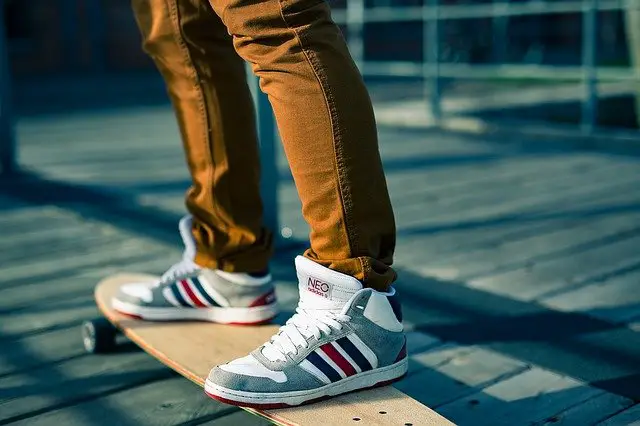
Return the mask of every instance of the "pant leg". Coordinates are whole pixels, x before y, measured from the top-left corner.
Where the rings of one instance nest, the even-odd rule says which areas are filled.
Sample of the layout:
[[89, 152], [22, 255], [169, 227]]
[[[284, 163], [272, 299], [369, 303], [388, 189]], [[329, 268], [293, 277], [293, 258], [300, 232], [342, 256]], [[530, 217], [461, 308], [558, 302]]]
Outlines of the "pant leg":
[[265, 269], [272, 251], [272, 235], [262, 224], [262, 206], [259, 190], [260, 169], [253, 103], [246, 79], [244, 63], [235, 51], [227, 30], [206, 0], [132, 0], [134, 12], [143, 37], [143, 48], [154, 61], [163, 77], [178, 120], [187, 161], [193, 181], [186, 197], [186, 206], [195, 218], [193, 230], [197, 246], [196, 262], [203, 266], [221, 269], [230, 272], [257, 272]]
[[372, 288], [385, 289], [397, 277], [391, 267], [395, 244], [395, 223], [378, 149], [377, 134], [371, 102], [359, 72], [352, 59], [339, 29], [331, 20], [329, 7], [324, 0], [209, 0], [212, 6], [233, 36], [234, 46], [241, 57], [250, 62], [273, 106], [281, 136], [303, 207], [303, 214], [311, 229], [311, 246], [304, 255], [327, 267], [354, 276]]

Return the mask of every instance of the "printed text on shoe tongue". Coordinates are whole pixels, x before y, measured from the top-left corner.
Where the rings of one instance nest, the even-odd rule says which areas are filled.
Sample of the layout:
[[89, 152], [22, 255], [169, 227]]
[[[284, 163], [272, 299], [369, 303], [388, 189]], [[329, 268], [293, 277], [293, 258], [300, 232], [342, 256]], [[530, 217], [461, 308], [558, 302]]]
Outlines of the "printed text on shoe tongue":
[[333, 285], [313, 277], [308, 277], [307, 282], [307, 291], [316, 295], [327, 299], [331, 299], [331, 294], [333, 289]]

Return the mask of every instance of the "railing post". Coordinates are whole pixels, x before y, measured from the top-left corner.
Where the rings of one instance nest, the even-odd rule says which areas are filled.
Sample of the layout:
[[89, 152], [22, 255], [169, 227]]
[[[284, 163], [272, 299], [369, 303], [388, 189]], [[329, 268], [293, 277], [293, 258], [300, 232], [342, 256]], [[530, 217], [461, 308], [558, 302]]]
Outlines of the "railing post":
[[263, 204], [263, 218], [265, 226], [273, 232], [276, 247], [282, 242], [279, 220], [278, 209], [278, 187], [279, 173], [277, 165], [277, 138], [275, 122], [271, 106], [267, 96], [260, 90], [258, 78], [249, 74], [250, 70], [248, 73], [250, 80], [249, 84], [254, 98], [260, 147], [261, 176], [260, 187]]
[[627, 0], [624, 11], [626, 27], [626, 36], [628, 47], [629, 56], [631, 60], [631, 66], [635, 76], [634, 83], [635, 91], [636, 119], [638, 127], [640, 127], [640, 0]]
[[8, 175], [17, 171], [16, 148], [16, 144], [11, 107], [11, 93], [10, 72], [8, 50], [8, 44], [6, 39], [4, 15], [4, 6], [0, 3], [0, 163], [2, 175]]
[[[492, 19], [492, 44], [493, 48], [492, 55], [493, 62], [497, 64], [506, 62], [508, 49], [508, 17], [501, 14], [497, 14]], [[501, 0], [493, 0], [494, 10], [499, 12], [504, 9], [496, 7], [497, 4], [502, 4]], [[507, 9], [511, 3], [510, 0], [506, 5]]]
[[108, 2], [103, 3], [98, 0], [91, 0], [86, 3], [88, 18], [90, 24], [89, 33], [91, 45], [91, 67], [93, 72], [100, 74], [105, 72], [107, 66], [106, 61], [107, 47], [106, 43], [105, 6]]
[[361, 66], [364, 59], [364, 21], [365, 5], [364, 0], [347, 0], [346, 13], [347, 23], [346, 21], [348, 47], [356, 65], [362, 70]]
[[597, 26], [598, 0], [584, 0], [583, 17], [583, 32], [582, 59], [584, 92], [584, 97], [582, 103], [582, 108], [581, 121], [583, 132], [589, 134], [593, 133], [596, 124], [597, 116], [598, 90], [597, 92]]
[[[440, 22], [439, 21], [439, 0], [425, 0], [423, 8], [423, 39], [422, 43], [423, 47], [423, 74], [424, 90], [425, 96], [429, 96], [432, 117], [437, 125], [442, 117], [441, 104], [441, 79], [440, 74], [439, 33]], [[429, 13], [431, 9], [434, 13]]]

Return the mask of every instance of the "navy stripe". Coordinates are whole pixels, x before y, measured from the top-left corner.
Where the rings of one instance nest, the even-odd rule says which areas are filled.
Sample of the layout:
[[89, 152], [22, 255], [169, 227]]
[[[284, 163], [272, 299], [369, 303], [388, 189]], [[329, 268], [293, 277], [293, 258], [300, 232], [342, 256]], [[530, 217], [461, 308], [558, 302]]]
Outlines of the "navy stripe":
[[331, 382], [335, 382], [341, 379], [341, 377], [337, 371], [332, 367], [315, 352], [311, 352], [307, 357], [307, 360], [326, 375], [331, 381]]
[[351, 341], [346, 337], [337, 340], [337, 344], [355, 361], [362, 371], [367, 371], [373, 368], [369, 361]]
[[199, 292], [206, 300], [210, 305], [216, 307], [220, 307], [220, 304], [219, 304], [207, 293], [202, 284], [197, 277], [194, 277], [190, 279], [193, 284], [195, 285]]
[[402, 309], [397, 293], [392, 296], [387, 296], [387, 298], [392, 309], [399, 323], [403, 321]]
[[179, 303], [184, 307], [191, 307], [191, 306], [183, 297], [178, 288], [178, 283], [174, 283], [174, 284], [170, 286], [170, 288], [174, 296]]

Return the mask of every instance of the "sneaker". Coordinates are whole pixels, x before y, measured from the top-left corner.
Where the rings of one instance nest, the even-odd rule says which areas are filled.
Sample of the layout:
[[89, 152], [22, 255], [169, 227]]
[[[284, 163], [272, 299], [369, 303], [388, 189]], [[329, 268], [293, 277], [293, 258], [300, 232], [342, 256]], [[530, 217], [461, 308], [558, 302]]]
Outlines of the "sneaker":
[[268, 409], [294, 406], [357, 390], [385, 385], [402, 378], [407, 373], [408, 363], [400, 306], [393, 288], [386, 294], [363, 286], [357, 279], [326, 268], [306, 258], [299, 256], [295, 260], [299, 283], [300, 301], [295, 313], [271, 340], [244, 357], [213, 368], [205, 383], [205, 391], [210, 397], [225, 403], [259, 409]]
[[186, 216], [179, 222], [179, 228], [185, 247], [183, 259], [171, 267], [161, 278], [154, 282], [124, 284], [112, 301], [113, 308], [121, 313], [146, 320], [201, 320], [227, 324], [253, 325], [267, 322], [278, 314], [275, 292], [270, 274], [227, 273], [219, 270], [203, 268], [194, 263], [195, 243], [191, 232], [192, 216]]

